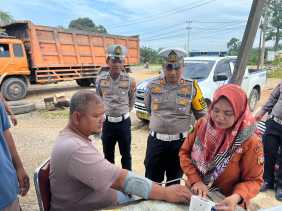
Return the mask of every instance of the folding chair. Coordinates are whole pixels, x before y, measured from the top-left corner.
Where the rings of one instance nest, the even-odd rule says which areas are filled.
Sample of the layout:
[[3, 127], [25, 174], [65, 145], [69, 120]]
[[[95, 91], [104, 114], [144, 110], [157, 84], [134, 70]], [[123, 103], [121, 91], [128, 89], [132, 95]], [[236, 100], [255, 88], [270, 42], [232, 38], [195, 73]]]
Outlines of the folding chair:
[[40, 210], [41, 211], [49, 211], [50, 207], [51, 194], [50, 189], [49, 173], [50, 171], [50, 161], [49, 159], [44, 162], [35, 170], [34, 175], [34, 183], [37, 197]]

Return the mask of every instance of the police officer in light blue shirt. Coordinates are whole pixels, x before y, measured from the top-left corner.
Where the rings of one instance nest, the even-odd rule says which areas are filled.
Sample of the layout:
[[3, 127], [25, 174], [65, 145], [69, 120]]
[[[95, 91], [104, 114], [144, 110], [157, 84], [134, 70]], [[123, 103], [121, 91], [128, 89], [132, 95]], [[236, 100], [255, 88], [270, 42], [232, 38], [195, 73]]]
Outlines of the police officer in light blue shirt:
[[9, 130], [10, 126], [7, 114], [4, 107], [3, 103], [0, 102], [0, 211], [19, 211], [20, 209], [19, 203], [17, 197], [18, 194], [22, 194], [20, 195], [25, 196], [29, 189], [29, 178], [24, 169], [14, 144], [13, 138]]

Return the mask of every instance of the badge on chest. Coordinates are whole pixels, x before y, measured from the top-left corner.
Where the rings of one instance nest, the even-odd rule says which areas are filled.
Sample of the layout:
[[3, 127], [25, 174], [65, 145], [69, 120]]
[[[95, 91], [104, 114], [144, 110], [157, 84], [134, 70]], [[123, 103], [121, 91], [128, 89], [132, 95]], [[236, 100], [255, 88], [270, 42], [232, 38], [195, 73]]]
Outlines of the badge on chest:
[[109, 87], [110, 85], [110, 81], [105, 79], [102, 79], [100, 82], [100, 87]]

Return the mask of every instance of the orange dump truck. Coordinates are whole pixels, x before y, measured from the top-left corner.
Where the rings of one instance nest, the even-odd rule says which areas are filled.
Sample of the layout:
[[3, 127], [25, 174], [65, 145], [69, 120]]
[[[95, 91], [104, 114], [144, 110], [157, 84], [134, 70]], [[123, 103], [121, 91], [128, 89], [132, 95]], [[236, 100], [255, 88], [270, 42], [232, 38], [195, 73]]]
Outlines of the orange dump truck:
[[6, 31], [7, 35], [0, 35], [0, 77], [1, 91], [5, 98], [9, 100], [18, 100], [25, 97], [28, 89], [28, 85], [33, 84], [41, 84], [54, 83], [63, 81], [76, 80], [77, 84], [81, 86], [90, 86], [95, 80], [97, 74], [101, 68], [106, 66], [106, 49], [109, 44], [122, 44], [128, 48], [128, 54], [125, 60], [126, 66], [137, 64], [139, 63], [139, 36], [121, 36], [104, 34], [92, 33], [81, 31], [69, 30], [45, 26], [35, 25], [29, 21], [23, 21], [10, 24], [3, 27]]

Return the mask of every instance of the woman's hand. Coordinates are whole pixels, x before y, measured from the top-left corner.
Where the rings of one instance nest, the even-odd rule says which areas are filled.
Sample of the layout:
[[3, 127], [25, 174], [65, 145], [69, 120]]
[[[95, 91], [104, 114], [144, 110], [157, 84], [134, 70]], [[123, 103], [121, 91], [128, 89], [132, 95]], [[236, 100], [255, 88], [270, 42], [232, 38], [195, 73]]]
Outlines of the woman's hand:
[[208, 188], [204, 183], [200, 181], [201, 182], [198, 182], [192, 185], [191, 189], [192, 193], [193, 193], [202, 197], [206, 197], [208, 193]]
[[227, 197], [222, 201], [220, 203], [216, 204], [215, 209], [216, 207], [216, 211], [235, 211], [236, 206], [242, 199], [240, 195], [238, 194], [232, 194], [231, 196]]

